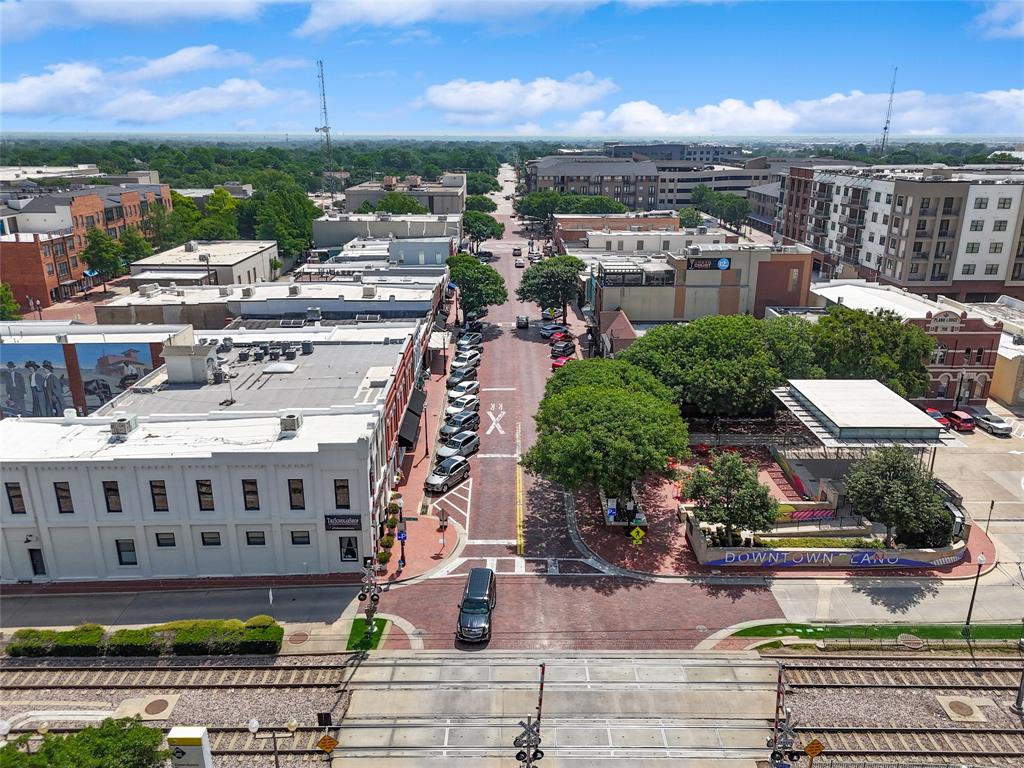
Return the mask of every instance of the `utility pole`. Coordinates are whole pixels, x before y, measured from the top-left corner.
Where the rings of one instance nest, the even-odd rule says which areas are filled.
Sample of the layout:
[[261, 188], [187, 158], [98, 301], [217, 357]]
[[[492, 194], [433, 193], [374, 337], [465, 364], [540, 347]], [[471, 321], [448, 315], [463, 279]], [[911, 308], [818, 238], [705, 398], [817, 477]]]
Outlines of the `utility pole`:
[[884, 157], [887, 145], [891, 121], [891, 117], [894, 98], [894, 93], [896, 78], [898, 67], [894, 67], [886, 116], [881, 139], [880, 151], [879, 156]]
[[320, 125], [315, 128], [315, 132], [319, 133], [321, 137], [321, 149], [324, 156], [322, 173], [324, 190], [330, 193], [333, 202], [335, 195], [335, 178], [332, 174], [333, 158], [330, 133], [331, 129], [329, 123], [327, 108], [324, 69], [322, 59], [317, 59], [318, 80], [320, 97]]

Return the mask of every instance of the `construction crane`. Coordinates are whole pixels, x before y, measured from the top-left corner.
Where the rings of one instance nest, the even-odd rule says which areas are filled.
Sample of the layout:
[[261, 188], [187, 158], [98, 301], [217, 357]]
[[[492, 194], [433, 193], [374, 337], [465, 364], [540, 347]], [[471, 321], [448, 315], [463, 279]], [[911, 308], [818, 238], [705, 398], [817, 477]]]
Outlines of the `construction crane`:
[[888, 105], [885, 122], [882, 133], [879, 157], [884, 157], [887, 145], [891, 119], [894, 97], [895, 84], [898, 67], [894, 67], [890, 90]]
[[330, 134], [331, 129], [329, 124], [326, 95], [323, 61], [318, 58], [317, 65], [320, 99], [320, 125], [315, 128], [315, 132], [320, 134], [321, 140], [321, 149], [324, 155], [322, 175], [324, 191], [329, 192], [333, 202], [335, 195], [335, 178], [332, 172], [333, 162], [332, 148]]

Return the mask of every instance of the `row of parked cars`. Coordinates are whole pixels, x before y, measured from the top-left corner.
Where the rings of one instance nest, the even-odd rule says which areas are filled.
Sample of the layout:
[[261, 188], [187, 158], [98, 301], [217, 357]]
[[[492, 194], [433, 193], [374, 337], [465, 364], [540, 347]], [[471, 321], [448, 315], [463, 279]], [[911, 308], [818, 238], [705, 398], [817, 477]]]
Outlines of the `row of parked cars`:
[[478, 371], [482, 359], [483, 323], [475, 319], [464, 326], [456, 344], [456, 354], [452, 361], [447, 383], [447, 395], [444, 413], [444, 423], [438, 432], [438, 444], [435, 454], [436, 465], [425, 481], [425, 490], [444, 493], [467, 477], [470, 470], [468, 458], [479, 450], [480, 405]]
[[924, 412], [935, 420], [946, 429], [961, 432], [973, 432], [976, 427], [997, 436], [1012, 436], [1012, 425], [996, 414], [986, 413], [973, 414], [962, 410], [958, 410], [944, 413], [935, 408], [929, 407], [923, 407]]

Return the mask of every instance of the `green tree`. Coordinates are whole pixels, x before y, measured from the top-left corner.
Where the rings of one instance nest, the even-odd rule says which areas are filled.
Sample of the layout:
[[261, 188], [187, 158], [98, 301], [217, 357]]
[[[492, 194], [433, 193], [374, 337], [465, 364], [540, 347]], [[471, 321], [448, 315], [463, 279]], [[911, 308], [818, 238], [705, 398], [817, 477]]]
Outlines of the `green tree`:
[[724, 452], [712, 456], [709, 466], [700, 465], [694, 468], [684, 483], [684, 494], [691, 501], [694, 514], [698, 521], [724, 526], [726, 541], [732, 543], [733, 531], [764, 531], [773, 527], [777, 518], [778, 504], [758, 478], [758, 469], [755, 464], [744, 461], [740, 455], [732, 452]]
[[897, 446], [880, 448], [853, 464], [845, 479], [848, 499], [854, 511], [872, 521], [886, 526], [886, 545], [891, 547], [894, 530], [900, 542], [920, 546], [944, 546], [950, 542], [952, 531], [952, 516], [946, 509], [930, 475], [910, 450]]
[[374, 213], [376, 210], [375, 206], [368, 200], [365, 200], [353, 213], [359, 214], [363, 214]]
[[606, 196], [570, 195], [561, 195], [556, 208], [556, 213], [580, 214], [591, 214], [622, 213], [628, 211], [627, 206]]
[[91, 269], [99, 273], [103, 282], [105, 292], [108, 279], [120, 274], [122, 270], [120, 247], [117, 241], [98, 228], [93, 227], [87, 233], [87, 243], [80, 255], [81, 260]]
[[183, 196], [172, 190], [171, 194], [173, 207], [168, 217], [169, 221], [169, 237], [174, 244], [178, 245], [196, 237], [195, 230], [202, 217], [201, 213], [193, 200]]
[[867, 312], [835, 304], [813, 325], [818, 363], [827, 378], [842, 379], [877, 379], [901, 396], [909, 398], [917, 397], [926, 393], [929, 379], [926, 364], [935, 347], [935, 342], [924, 330], [889, 311]]
[[467, 195], [484, 195], [491, 191], [496, 192], [501, 190], [501, 186], [494, 174], [479, 172], [472, 172], [467, 174]]
[[721, 219], [735, 227], [743, 226], [746, 222], [751, 209], [749, 202], [745, 197], [728, 193], [720, 193], [716, 202], [717, 214]]
[[504, 232], [504, 225], [489, 215], [478, 211], [467, 211], [463, 216], [463, 229], [465, 233], [478, 249], [481, 242], [490, 239], [502, 239]]
[[817, 360], [816, 338], [814, 324], [792, 315], [762, 320], [759, 326], [761, 337], [765, 348], [775, 362], [783, 379], [805, 379], [822, 378], [824, 373]]
[[21, 319], [20, 306], [14, 295], [12, 288], [9, 283], [0, 283], [0, 320], [7, 321], [16, 321]]
[[430, 211], [411, 196], [396, 192], [388, 192], [376, 203], [375, 210], [379, 212], [404, 215], [407, 214], [426, 214]]
[[643, 392], [665, 401], [672, 401], [672, 391], [646, 371], [621, 359], [601, 358], [579, 359], [557, 370], [548, 380], [545, 386], [545, 396], [553, 396], [575, 387], [589, 386], [605, 389], [621, 388]]
[[149, 242], [145, 239], [138, 229], [130, 227], [121, 235], [120, 242], [120, 254], [123, 262], [129, 264], [149, 256], [153, 254], [153, 249]]
[[500, 274], [490, 266], [481, 263], [470, 255], [461, 253], [448, 259], [447, 263], [451, 279], [458, 286], [460, 295], [460, 304], [463, 314], [478, 312], [486, 306], [503, 304], [508, 298], [506, 286]]
[[543, 476], [571, 490], [576, 490], [589, 483], [603, 489], [609, 496], [629, 498], [631, 484], [648, 472], [666, 473], [670, 458], [687, 456], [688, 430], [674, 404], [640, 389], [584, 385], [570, 388], [543, 398], [536, 416], [538, 439], [521, 459], [521, 464], [532, 473]]
[[680, 226], [684, 228], [695, 228], [703, 225], [703, 218], [695, 208], [683, 208], [678, 211], [679, 216]]
[[147, 727], [137, 719], [107, 719], [97, 726], [84, 728], [79, 732], [66, 735], [49, 733], [45, 734], [41, 743], [30, 753], [21, 750], [31, 734], [20, 735], [0, 748], [0, 765], [11, 768], [162, 768], [170, 756], [170, 750], [162, 749], [163, 733], [160, 729]]
[[272, 258], [269, 263], [272, 273], [276, 274], [283, 268], [284, 264], [281, 260], [276, 258]]
[[224, 188], [217, 188], [206, 201], [204, 216], [193, 226], [192, 237], [203, 240], [230, 240], [238, 238], [238, 202]]
[[465, 207], [467, 211], [478, 211], [488, 213], [493, 212], [497, 210], [497, 203], [489, 197], [485, 195], [469, 195], [466, 199]]
[[579, 289], [578, 276], [585, 266], [581, 260], [572, 256], [564, 255], [546, 259], [530, 266], [524, 273], [516, 294], [519, 301], [537, 303], [542, 309], [557, 306], [561, 307], [563, 320], [566, 316], [568, 303], [576, 297]]
[[557, 210], [561, 197], [557, 192], [546, 190], [533, 192], [516, 199], [514, 206], [517, 213], [523, 216], [547, 221]]
[[141, 227], [146, 236], [155, 246], [160, 251], [175, 247], [181, 243], [175, 240], [175, 234], [170, 213], [165, 206], [159, 203], [152, 203], [142, 220]]

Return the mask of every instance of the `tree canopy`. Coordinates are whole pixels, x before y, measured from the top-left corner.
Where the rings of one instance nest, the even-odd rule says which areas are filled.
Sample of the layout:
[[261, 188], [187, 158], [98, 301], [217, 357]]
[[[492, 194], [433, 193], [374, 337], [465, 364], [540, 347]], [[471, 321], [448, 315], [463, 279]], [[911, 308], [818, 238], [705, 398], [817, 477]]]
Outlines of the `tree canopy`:
[[926, 393], [929, 379], [925, 363], [934, 349], [935, 342], [922, 328], [904, 321], [891, 311], [866, 312], [835, 304], [813, 325], [818, 362], [827, 378], [850, 379], [876, 379], [904, 397], [916, 397]]
[[595, 357], [581, 360], [575, 360], [559, 369], [549, 378], [545, 387], [545, 395], [556, 395], [572, 388], [590, 386], [602, 389], [624, 389], [643, 392], [664, 401], [672, 401], [672, 391], [646, 371], [621, 359]]
[[731, 542], [733, 530], [757, 532], [772, 528], [777, 520], [778, 502], [771, 497], [766, 486], [759, 482], [757, 465], [743, 459], [739, 454], [727, 451], [712, 456], [709, 466], [699, 465], [693, 469], [684, 483], [683, 492], [690, 501], [695, 517], [701, 522], [725, 526], [726, 542]]
[[496, 177], [497, 167], [495, 167], [494, 173], [478, 172], [471, 172], [467, 174], [467, 195], [485, 195], [489, 192], [496, 192], [501, 190], [501, 186]]
[[195, 225], [192, 232], [192, 238], [204, 240], [229, 240], [238, 238], [238, 203], [224, 188], [217, 188], [207, 199], [202, 217]]
[[527, 268], [516, 291], [517, 298], [524, 302], [533, 302], [542, 308], [561, 307], [563, 319], [566, 315], [568, 303], [576, 297], [579, 289], [578, 276], [585, 266], [581, 260], [573, 256], [561, 255], [540, 261]]
[[715, 191], [702, 184], [697, 184], [690, 195], [695, 206], [734, 226], [740, 226], [744, 224], [750, 211], [750, 205], [747, 199], [735, 194]]
[[684, 228], [695, 228], [703, 225], [703, 218], [695, 208], [683, 208], [678, 211], [680, 226]]
[[504, 304], [508, 297], [507, 290], [503, 279], [497, 271], [467, 254], [459, 254], [449, 258], [447, 262], [451, 279], [458, 286], [460, 293], [460, 305], [464, 314], [477, 312], [487, 306]]
[[466, 235], [478, 246], [482, 242], [489, 239], [502, 239], [504, 232], [504, 225], [488, 214], [477, 211], [468, 211], [463, 214], [463, 229]]
[[80, 254], [81, 260], [91, 269], [99, 273], [105, 285], [110, 278], [118, 276], [122, 270], [122, 265], [119, 244], [114, 239], [98, 228], [94, 227], [87, 231], [87, 244]]
[[356, 212], [360, 213], [379, 212], [395, 214], [427, 214], [429, 210], [412, 197], [402, 193], [393, 191], [385, 193], [375, 205], [366, 200]]
[[578, 214], [619, 213], [629, 211], [625, 205], [606, 196], [594, 196], [570, 194], [562, 194], [548, 189], [530, 193], [516, 200], [515, 209], [520, 215], [541, 219], [548, 219], [553, 213]]
[[0, 320], [9, 321], [21, 320], [20, 307], [19, 303], [15, 297], [10, 284], [6, 283], [0, 283]]
[[469, 195], [466, 199], [465, 206], [467, 211], [478, 211], [487, 213], [491, 213], [497, 210], [497, 203], [492, 199], [485, 195]]
[[[536, 416], [538, 439], [520, 461], [529, 472], [547, 477], [573, 491], [589, 483], [605, 490], [610, 496], [629, 497], [631, 484], [647, 472], [665, 472], [670, 458], [687, 456], [688, 435], [686, 426], [673, 403], [635, 387], [582, 385], [569, 387], [543, 398]], [[565, 368], [571, 368], [580, 363], [571, 361]]]
[[152, 255], [153, 251], [152, 247], [139, 230], [133, 227], [129, 227], [122, 234], [119, 241], [120, 255], [121, 259], [124, 263], [129, 264]]
[[854, 511], [872, 521], [886, 526], [886, 544], [891, 544], [893, 532], [897, 531], [897, 540], [909, 546], [935, 547], [948, 545], [952, 532], [952, 517], [935, 488], [932, 478], [910, 450], [897, 446], [880, 448], [853, 464], [846, 478], [847, 497]]
[[66, 734], [47, 733], [31, 753], [19, 749], [32, 734], [25, 734], [11, 740], [0, 749], [0, 765], [11, 768], [162, 768], [170, 756], [169, 750], [161, 749], [163, 734], [161, 729], [148, 727], [135, 719], [106, 719], [96, 727], [85, 727], [76, 733]]

